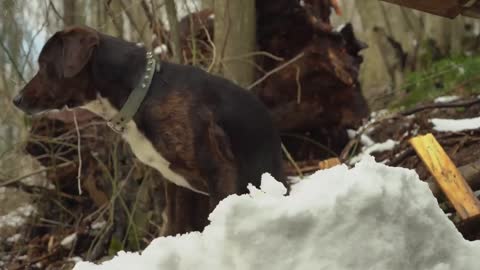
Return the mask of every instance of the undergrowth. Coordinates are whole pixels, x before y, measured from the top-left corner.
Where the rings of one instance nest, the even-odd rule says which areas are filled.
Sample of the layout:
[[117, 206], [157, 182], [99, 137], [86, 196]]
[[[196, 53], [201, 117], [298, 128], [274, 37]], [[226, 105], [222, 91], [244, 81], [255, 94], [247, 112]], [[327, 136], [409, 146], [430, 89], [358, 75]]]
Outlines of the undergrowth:
[[392, 109], [402, 108], [407, 109], [412, 107], [419, 103], [431, 100], [442, 95], [471, 95], [480, 93], [480, 55], [472, 56], [457, 56], [445, 58], [441, 60], [432, 62], [429, 66], [421, 70], [408, 73], [405, 77], [405, 81], [401, 90], [405, 93], [402, 98], [391, 103], [389, 107]]

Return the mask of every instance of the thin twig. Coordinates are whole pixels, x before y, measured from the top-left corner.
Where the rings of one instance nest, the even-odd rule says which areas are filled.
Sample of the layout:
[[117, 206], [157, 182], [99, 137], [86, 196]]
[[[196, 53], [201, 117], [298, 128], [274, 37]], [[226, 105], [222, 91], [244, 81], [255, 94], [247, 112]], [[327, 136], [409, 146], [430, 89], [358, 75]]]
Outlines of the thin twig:
[[226, 57], [222, 60], [225, 62], [226, 61], [237, 60], [243, 58], [248, 58], [252, 56], [258, 56], [256, 55], [266, 56], [274, 60], [279, 61], [284, 61], [285, 59], [281, 57], [277, 56], [265, 51], [254, 51], [256, 52], [251, 52], [240, 55], [230, 57]]
[[62, 22], [64, 21], [64, 17], [63, 17], [55, 6], [54, 3], [50, 0], [49, 2], [49, 6], [51, 7], [54, 12], [55, 15], [61, 20], [62, 20]]
[[203, 27], [208, 41], [212, 48], [212, 60], [207, 70], [208, 73], [210, 73], [213, 69], [216, 64], [217, 54], [217, 49], [215, 44], [211, 38], [210, 34], [206, 26], [204, 25]]
[[249, 90], [256, 86], [262, 82], [275, 73], [283, 69], [304, 56], [304, 51], [293, 58], [281, 65], [275, 68], [267, 73], [261, 78], [246, 88]]
[[[119, 21], [117, 19], [118, 13], [116, 16], [113, 12], [110, 6], [110, 1], [107, 1], [105, 4], [105, 9], [107, 13], [110, 17], [113, 24], [119, 34], [121, 34], [123, 29], [123, 27]], [[103, 25], [98, 27], [98, 29], [102, 29], [103, 27], [107, 25], [107, 23], [106, 23]], [[119, 13], [120, 15], [123, 13]]]
[[296, 162], [293, 158], [290, 153], [284, 145], [282, 142], [281, 147], [287, 158], [292, 164], [300, 177], [303, 177], [303, 174], [300, 168]]
[[430, 109], [443, 108], [448, 108], [465, 107], [469, 107], [473, 105], [478, 104], [480, 103], [480, 99], [476, 99], [472, 100], [459, 102], [447, 103], [440, 103], [430, 104], [414, 108], [400, 113], [400, 115], [405, 116], [406, 116], [422, 111]]
[[78, 163], [77, 180], [79, 195], [82, 195], [81, 180], [82, 163], [81, 148], [81, 136], [79, 128], [75, 110], [73, 110], [73, 118], [76, 130], [77, 136], [77, 143]]
[[130, 9], [123, 1], [124, 0], [121, 0], [117, 2], [119, 2], [130, 23], [135, 30], [136, 30], [139, 35], [139, 37], [142, 41], [144, 38], [144, 33], [141, 28], [137, 23]]
[[300, 67], [297, 65], [295, 65], [296, 71], [296, 75], [297, 93], [297, 104], [301, 104], [302, 90], [300, 79]]
[[285, 133], [280, 135], [284, 137], [289, 137], [298, 139], [303, 140], [312, 144], [325, 151], [334, 157], [338, 157], [338, 156], [334, 151], [330, 149], [326, 146], [318, 142], [313, 139], [306, 136], [295, 134], [291, 134]]
[[29, 44], [28, 50], [25, 57], [25, 61], [22, 66], [22, 72], [24, 72], [27, 65], [27, 64], [32, 68], [31, 62], [29, 60], [32, 50], [33, 52], [34, 43], [38, 35], [42, 32], [44, 28], [47, 24], [47, 21], [44, 21], [44, 22], [41, 26], [32, 37], [32, 38]]
[[23, 76], [14, 58], [11, 54], [11, 53], [5, 45], [4, 46], [3, 40], [0, 40], [0, 46], [4, 51], [11, 63], [13, 68], [16, 72], [18, 76], [23, 83], [26, 83], [26, 81]]
[[62, 163], [61, 164], [54, 166], [41, 169], [19, 177], [13, 179], [0, 182], [0, 187], [2, 187], [10, 185], [16, 182], [21, 181], [32, 176], [37, 175], [50, 170], [60, 168], [66, 167], [75, 163], [72, 161], [68, 162]]

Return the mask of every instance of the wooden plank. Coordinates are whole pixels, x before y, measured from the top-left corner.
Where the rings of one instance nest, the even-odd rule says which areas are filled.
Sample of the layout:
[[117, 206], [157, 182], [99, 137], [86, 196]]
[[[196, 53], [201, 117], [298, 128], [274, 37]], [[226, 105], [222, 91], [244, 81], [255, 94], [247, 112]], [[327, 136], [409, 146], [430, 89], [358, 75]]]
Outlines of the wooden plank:
[[463, 221], [480, 215], [480, 203], [473, 193], [470, 187], [452, 161], [432, 134], [428, 134], [423, 136], [419, 136], [411, 139], [410, 143], [422, 160], [448, 199], [452, 204]]
[[[317, 161], [297, 162], [297, 166], [299, 167], [302, 174], [307, 173], [311, 173], [320, 170], [328, 169], [338, 165], [342, 163], [341, 162], [339, 158], [332, 158], [324, 160], [320, 161]], [[289, 163], [285, 165], [286, 167], [286, 171], [287, 175], [292, 176], [298, 176], [298, 170], [293, 166]]]

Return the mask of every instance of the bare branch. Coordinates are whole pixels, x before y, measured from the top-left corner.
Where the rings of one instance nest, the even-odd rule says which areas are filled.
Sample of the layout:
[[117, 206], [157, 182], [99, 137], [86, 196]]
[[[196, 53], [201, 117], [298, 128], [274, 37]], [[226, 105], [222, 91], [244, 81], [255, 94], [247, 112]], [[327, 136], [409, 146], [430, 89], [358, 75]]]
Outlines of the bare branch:
[[267, 73], [261, 78], [246, 88], [249, 89], [249, 90], [256, 86], [262, 82], [275, 73], [281, 70], [286, 67], [295, 62], [304, 56], [304, 51], [293, 58], [281, 65], [275, 68]]
[[22, 82], [24, 83], [26, 82], [15, 60], [13, 56], [6, 46], [4, 45], [3, 40], [0, 39], [0, 46], [3, 50], [7, 56], [11, 63], [13, 68]]
[[119, 2], [122, 8], [130, 22], [133, 28], [138, 32], [140, 39], [144, 40], [144, 33], [141, 28], [137, 23], [131, 11], [130, 7], [126, 7], [128, 6], [122, 1], [124, 0], [120, 0]]

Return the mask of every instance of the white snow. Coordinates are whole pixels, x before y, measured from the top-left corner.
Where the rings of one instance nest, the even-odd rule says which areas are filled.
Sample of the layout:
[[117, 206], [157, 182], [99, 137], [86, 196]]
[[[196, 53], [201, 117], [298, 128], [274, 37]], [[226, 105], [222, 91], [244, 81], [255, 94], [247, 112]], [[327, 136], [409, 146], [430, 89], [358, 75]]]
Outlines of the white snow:
[[84, 260], [80, 257], [76, 256], [77, 257], [71, 257], [66, 260], [77, 263], [82, 261]]
[[460, 99], [460, 97], [455, 95], [452, 95], [448, 96], [444, 96], [438, 97], [435, 99], [434, 100], [435, 103], [447, 103], [455, 101], [459, 99]]
[[62, 240], [60, 244], [65, 248], [71, 248], [71, 247], [73, 243], [77, 238], [77, 234], [76, 232], [67, 236]]
[[455, 119], [443, 119], [435, 118], [428, 120], [434, 125], [433, 129], [437, 131], [446, 132], [455, 132], [467, 130], [471, 130], [480, 128], [480, 117], [475, 117], [477, 118]]
[[363, 145], [369, 147], [367, 146], [371, 146], [375, 144], [375, 143], [368, 135], [364, 134], [363, 133], [360, 137], [360, 141], [362, 144]]
[[392, 150], [398, 143], [399, 142], [389, 139], [388, 140], [382, 143], [376, 143], [372, 142], [368, 144], [362, 143], [365, 145], [357, 156], [351, 158], [349, 161], [350, 164], [354, 164], [358, 162], [366, 157], [370, 156], [370, 154]]
[[3, 216], [0, 216], [0, 228], [5, 227], [17, 227], [22, 225], [26, 222], [27, 218], [36, 212], [36, 209], [31, 205], [26, 205], [18, 208]]
[[347, 129], [346, 131], [349, 138], [349, 139], [353, 139], [356, 135], [357, 133], [358, 132], [352, 129]]
[[177, 269], [214, 270], [227, 269], [248, 270], [253, 269], [272, 270], [349, 269], [390, 270], [411, 269], [434, 270], [477, 270], [480, 253], [480, 242], [467, 242], [439, 207], [427, 184], [419, 180], [417, 174], [412, 170], [390, 167], [377, 163], [371, 157], [361, 161], [352, 170], [343, 165], [315, 173], [293, 186], [290, 195], [284, 196], [271, 177], [264, 176], [261, 190], [250, 186], [250, 193], [242, 196], [232, 195], [222, 201], [210, 215], [211, 224], [202, 232], [194, 232], [174, 237], [162, 237], [155, 240], [142, 252], [120, 252], [112, 259], [97, 265], [87, 262], [76, 263], [75, 270], [116, 270], [133, 269], [144, 270]]
[[11, 236], [6, 239], [8, 243], [15, 243], [19, 241], [22, 237], [22, 235], [20, 234], [15, 234]]
[[104, 220], [99, 220], [101, 221], [97, 221], [91, 224], [91, 229], [94, 230], [98, 230], [104, 228], [106, 224], [106, 221]]

